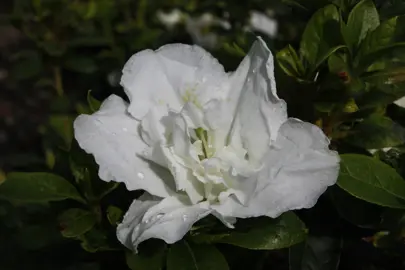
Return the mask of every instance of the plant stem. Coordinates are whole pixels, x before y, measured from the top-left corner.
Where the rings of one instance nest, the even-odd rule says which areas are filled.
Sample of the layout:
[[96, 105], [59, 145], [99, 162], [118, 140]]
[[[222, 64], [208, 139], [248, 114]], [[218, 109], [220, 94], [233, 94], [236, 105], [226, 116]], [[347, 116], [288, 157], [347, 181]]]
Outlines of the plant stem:
[[61, 71], [61, 70], [59, 66], [55, 66], [54, 68], [53, 66], [54, 80], [54, 86], [56, 90], [58, 96], [63, 96], [64, 93], [62, 80]]

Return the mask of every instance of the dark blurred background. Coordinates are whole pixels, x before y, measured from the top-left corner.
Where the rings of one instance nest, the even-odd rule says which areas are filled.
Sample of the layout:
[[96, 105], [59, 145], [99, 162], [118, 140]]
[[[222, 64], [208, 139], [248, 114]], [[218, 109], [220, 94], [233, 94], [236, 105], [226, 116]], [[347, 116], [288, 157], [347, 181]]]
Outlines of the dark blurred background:
[[[165, 44], [177, 42], [201, 45], [211, 52], [229, 70], [234, 70], [249, 48], [256, 35], [260, 35], [265, 39], [272, 51], [276, 52], [288, 44], [297, 45], [307, 22], [317, 8], [324, 5], [324, 0], [308, 0], [305, 8], [295, 5], [293, 1], [269, 0], [232, 1], [210, 0], [203, 1], [189, 0], [2, 0], [0, 7], [0, 183], [6, 173], [13, 170], [26, 171], [37, 171], [46, 170], [53, 167], [58, 157], [54, 150], [54, 139], [47, 131], [51, 130], [64, 136], [72, 129], [72, 120], [80, 113], [89, 113], [88, 100], [94, 98], [101, 100], [113, 93], [124, 96], [119, 84], [122, 66], [132, 54], [147, 48], [155, 49]], [[340, 269], [405, 269], [400, 255], [375, 249], [365, 240], [348, 241], [342, 257]], [[82, 253], [65, 247], [51, 258], [41, 253], [36, 259], [29, 258], [38, 265], [34, 269], [51, 269], [44, 266], [46, 260], [53, 261], [53, 269], [60, 269], [56, 261], [81, 258]], [[291, 94], [296, 84], [276, 67], [279, 92], [290, 104], [300, 104], [301, 100], [294, 100]], [[405, 11], [405, 1], [381, 0], [376, 3], [383, 18]], [[268, 269], [287, 269], [287, 254], [282, 251], [274, 253], [268, 263]], [[113, 269], [114, 261], [105, 261], [106, 265]], [[325, 226], [334, 226], [326, 221]]]

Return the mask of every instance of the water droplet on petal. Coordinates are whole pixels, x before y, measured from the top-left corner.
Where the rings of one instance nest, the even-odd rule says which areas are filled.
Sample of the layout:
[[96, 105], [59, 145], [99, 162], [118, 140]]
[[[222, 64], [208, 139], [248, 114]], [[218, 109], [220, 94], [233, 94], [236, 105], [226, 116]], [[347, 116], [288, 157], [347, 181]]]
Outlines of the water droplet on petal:
[[188, 217], [188, 216], [184, 214], [182, 217], [183, 221], [186, 222]]
[[157, 215], [156, 218], [157, 219], [159, 219], [163, 217], [165, 215], [161, 213]]
[[235, 168], [232, 168], [231, 173], [232, 176], [237, 176], [237, 172]]
[[143, 179], [144, 178], [144, 174], [140, 172], [138, 173], [137, 174], [138, 178]]
[[128, 130], [125, 126], [122, 130], [125, 132], [129, 131]]
[[252, 73], [256, 73], [256, 69], [254, 69], [253, 68]]

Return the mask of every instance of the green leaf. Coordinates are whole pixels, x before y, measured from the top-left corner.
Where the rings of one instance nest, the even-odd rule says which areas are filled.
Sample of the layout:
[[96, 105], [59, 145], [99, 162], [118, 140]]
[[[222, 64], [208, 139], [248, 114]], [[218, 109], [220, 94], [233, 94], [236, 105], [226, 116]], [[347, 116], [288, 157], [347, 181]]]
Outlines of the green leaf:
[[115, 225], [121, 220], [123, 212], [121, 209], [115, 206], [108, 206], [107, 211], [107, 218], [109, 221], [111, 225]]
[[359, 67], [367, 66], [368, 63], [373, 60], [386, 50], [390, 50], [391, 47], [396, 46], [401, 46], [404, 44], [397, 42], [401, 42], [405, 41], [404, 36], [405, 32], [405, 28], [403, 26], [405, 23], [405, 16], [399, 16], [390, 19], [381, 23], [373, 32], [369, 33], [362, 43], [360, 47], [359, 52], [356, 56], [355, 63], [361, 63]]
[[58, 201], [68, 199], [72, 199], [84, 203], [85, 202], [73, 185], [63, 178], [57, 175], [49, 173], [36, 172], [32, 173], [12, 172], [7, 175], [7, 179], [0, 187], [0, 198], [16, 202], [27, 203], [41, 203], [51, 201]]
[[388, 78], [391, 84], [395, 82], [401, 81], [405, 81], [404, 77], [405, 55], [405, 46], [394, 46], [389, 48], [381, 50], [373, 54], [369, 57], [365, 57], [362, 62], [360, 68], [362, 68], [361, 73], [363, 78]]
[[366, 83], [371, 86], [370, 90], [357, 99], [357, 103], [361, 109], [373, 108], [374, 107], [384, 106], [392, 103], [405, 95], [405, 82], [401, 83], [392, 83], [389, 78], [378, 78], [370, 80]]
[[288, 46], [281, 50], [277, 53], [276, 57], [280, 66], [284, 71], [286, 74], [292, 77], [301, 77], [303, 76], [305, 71], [302, 63], [297, 54], [297, 53], [294, 48], [290, 45], [288, 45]]
[[51, 115], [49, 118], [49, 125], [63, 141], [66, 148], [66, 149], [70, 149], [73, 137], [73, 124], [74, 118], [68, 115]]
[[144, 269], [153, 270], [160, 270], [164, 268], [165, 250], [164, 246], [162, 247], [156, 248], [150, 252], [146, 253], [142, 252], [137, 253], [139, 254], [135, 254], [128, 252], [126, 254], [126, 262], [129, 269], [134, 270], [146, 270]]
[[58, 218], [59, 223], [61, 228], [61, 232], [64, 237], [70, 238], [74, 238], [80, 236], [84, 234], [93, 228], [96, 223], [96, 218], [94, 214], [88, 211], [82, 209], [76, 208], [71, 208], [61, 214]]
[[380, 23], [379, 16], [378, 12], [372, 0], [363, 0], [355, 6], [349, 15], [347, 25], [344, 29], [344, 36], [346, 43], [353, 51], [360, 46], [361, 43], [368, 33], [372, 31], [378, 27]]
[[79, 73], [83, 73], [88, 74], [93, 73], [98, 69], [96, 63], [93, 58], [80, 56], [75, 55], [77, 56], [72, 56], [67, 59], [64, 64], [66, 68]]
[[247, 54], [246, 53], [239, 45], [238, 46], [235, 42], [231, 44], [227, 43], [224, 43], [223, 46], [224, 50], [230, 54], [234, 55], [238, 57], [243, 57]]
[[376, 114], [374, 114], [364, 120], [355, 126], [355, 127], [350, 131], [354, 133], [350, 135], [344, 140], [348, 143], [366, 149], [379, 149], [387, 147], [391, 147], [403, 144], [405, 141], [405, 128], [391, 120], [390, 118]]
[[352, 154], [344, 154], [340, 156], [341, 158], [340, 173], [337, 182], [338, 186], [353, 196], [362, 200], [379, 205], [394, 208], [405, 208], [405, 181], [395, 170], [386, 164], [376, 159], [362, 155]]
[[91, 90], [89, 90], [87, 94], [87, 101], [90, 108], [94, 113], [95, 111], [99, 110], [100, 106], [101, 106], [101, 102], [93, 97], [91, 94]]
[[339, 266], [341, 250], [342, 250], [343, 242], [340, 238], [334, 238], [327, 236], [321, 236], [309, 235], [304, 243], [290, 247], [289, 252], [289, 260], [290, 270], [337, 270]]
[[[226, 243], [249, 249], [262, 250], [269, 250], [285, 248], [291, 246], [304, 240], [306, 235], [306, 228], [302, 221], [292, 212], [283, 213], [278, 219], [264, 218], [258, 218], [247, 220], [238, 221], [239, 223], [235, 229], [226, 234], [225, 233], [217, 235], [213, 234], [197, 234], [192, 237], [193, 241], [199, 243]], [[248, 227], [242, 231], [238, 231], [239, 228], [245, 228], [243, 227]]]
[[83, 249], [91, 253], [94, 253], [100, 251], [107, 251], [112, 249], [108, 246], [107, 237], [107, 232], [97, 229], [94, 227], [89, 231], [87, 232], [83, 235], [78, 236], [78, 240], [79, 239], [82, 241], [81, 246]]
[[335, 53], [336, 54], [332, 54], [328, 59], [328, 65], [330, 72], [336, 74], [340, 75], [341, 73], [345, 72], [347, 76], [350, 74], [348, 64], [349, 63], [347, 54], [343, 54]]
[[329, 5], [317, 11], [309, 21], [303, 34], [300, 46], [300, 53], [308, 63], [309, 67], [310, 73], [314, 72], [319, 65], [328, 58], [328, 56], [337, 50], [344, 47], [341, 42], [340, 29], [340, 15], [335, 5]]
[[381, 220], [380, 216], [383, 208], [374, 204], [372, 204], [356, 198], [352, 196], [340, 188], [335, 186], [330, 189], [330, 193], [331, 200], [336, 209], [341, 217], [355, 225], [364, 228], [373, 228], [380, 224]]
[[167, 270], [221, 270], [225, 270], [229, 269], [228, 265], [225, 259], [221, 253], [217, 250], [215, 246], [211, 245], [198, 245], [189, 243], [185, 241], [180, 241], [171, 246], [168, 253], [167, 260]]

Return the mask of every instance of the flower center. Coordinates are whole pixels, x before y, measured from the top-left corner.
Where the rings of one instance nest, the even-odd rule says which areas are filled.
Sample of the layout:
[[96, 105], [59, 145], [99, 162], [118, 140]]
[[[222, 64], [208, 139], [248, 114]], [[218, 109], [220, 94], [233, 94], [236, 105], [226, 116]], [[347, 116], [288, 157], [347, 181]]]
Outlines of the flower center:
[[194, 130], [195, 133], [197, 138], [202, 142], [202, 149], [203, 155], [199, 155], [199, 158], [202, 162], [202, 160], [210, 158], [213, 156], [214, 152], [213, 148], [211, 144], [211, 137], [208, 136], [208, 132], [202, 128], [201, 127]]

